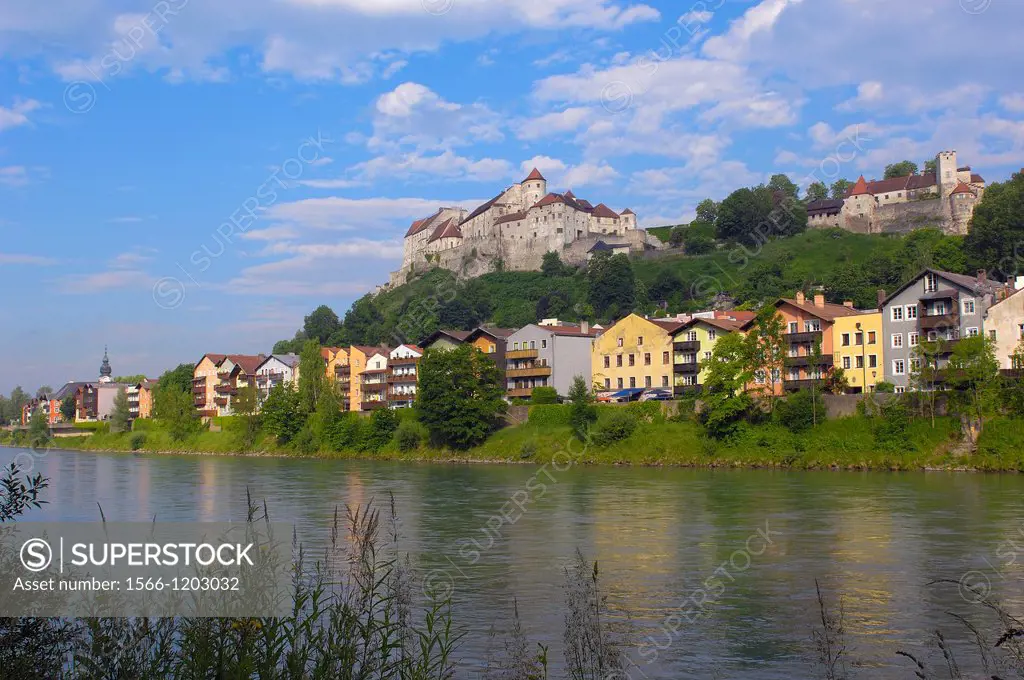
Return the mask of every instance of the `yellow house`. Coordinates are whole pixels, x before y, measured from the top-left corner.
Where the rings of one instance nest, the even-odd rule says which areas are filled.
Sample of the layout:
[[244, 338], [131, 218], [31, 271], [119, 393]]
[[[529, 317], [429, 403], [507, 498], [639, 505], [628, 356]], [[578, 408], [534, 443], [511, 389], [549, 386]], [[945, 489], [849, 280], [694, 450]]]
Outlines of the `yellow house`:
[[688, 391], [695, 391], [706, 383], [709, 364], [715, 345], [720, 338], [730, 333], [739, 332], [743, 324], [754, 318], [754, 312], [715, 312], [714, 316], [694, 318], [677, 329], [673, 334], [673, 385], [675, 394], [680, 395]]
[[879, 310], [871, 310], [848, 316], [836, 316], [832, 330], [832, 343], [834, 366], [842, 368], [849, 386], [847, 392], [852, 393], [874, 392], [876, 383], [883, 381], [885, 368], [882, 314]]
[[596, 339], [592, 352], [592, 377], [595, 390], [602, 390], [657, 387], [672, 388], [673, 366], [672, 361], [673, 341], [672, 334], [684, 324], [678, 321], [650, 320], [633, 313], [617, 322]]
[[1024, 366], [1015, 365], [1014, 356], [1024, 341], [1024, 294], [1019, 290], [988, 307], [984, 321], [984, 329], [987, 337], [994, 345], [997, 358], [1001, 369], [1024, 369]]
[[223, 354], [205, 354], [194, 368], [192, 388], [194, 405], [202, 416], [217, 415], [217, 409], [214, 402], [215, 394], [215, 388], [218, 382], [217, 375], [218, 371], [217, 367], [227, 356]]

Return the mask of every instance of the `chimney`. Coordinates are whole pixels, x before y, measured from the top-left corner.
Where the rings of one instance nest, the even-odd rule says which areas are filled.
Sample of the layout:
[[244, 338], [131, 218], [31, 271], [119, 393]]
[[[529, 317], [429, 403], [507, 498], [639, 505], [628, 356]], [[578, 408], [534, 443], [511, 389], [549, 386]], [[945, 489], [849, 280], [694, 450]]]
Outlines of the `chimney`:
[[804, 291], [798, 291], [796, 294], [796, 302], [799, 304], [804, 304], [805, 302], [805, 296], [803, 292]]
[[582, 334], [588, 334], [590, 330], [590, 326], [588, 321], [584, 320], [580, 324], [580, 329]]
[[878, 289], [877, 294], [877, 300], [879, 310], [884, 306], [884, 302], [887, 297], [886, 291], [883, 289]]
[[854, 308], [854, 304], [852, 300], [847, 300], [843, 302], [843, 306], [849, 309], [853, 309]]
[[825, 302], [825, 298], [824, 294], [818, 293], [814, 297], [814, 306], [820, 308], [824, 308]]
[[982, 285], [987, 284], [988, 280], [987, 277], [987, 273], [985, 269], [979, 269], [977, 275], [978, 280]]

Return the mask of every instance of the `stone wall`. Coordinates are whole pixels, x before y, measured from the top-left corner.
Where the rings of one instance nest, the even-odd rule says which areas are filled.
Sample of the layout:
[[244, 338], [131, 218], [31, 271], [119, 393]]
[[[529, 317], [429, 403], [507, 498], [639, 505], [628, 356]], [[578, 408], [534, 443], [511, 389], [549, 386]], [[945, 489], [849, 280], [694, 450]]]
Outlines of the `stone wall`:
[[903, 233], [927, 227], [940, 228], [955, 234], [956, 230], [953, 225], [944, 200], [936, 198], [929, 200], [913, 201], [905, 203], [887, 205], [877, 208], [874, 219], [878, 231], [885, 233]]

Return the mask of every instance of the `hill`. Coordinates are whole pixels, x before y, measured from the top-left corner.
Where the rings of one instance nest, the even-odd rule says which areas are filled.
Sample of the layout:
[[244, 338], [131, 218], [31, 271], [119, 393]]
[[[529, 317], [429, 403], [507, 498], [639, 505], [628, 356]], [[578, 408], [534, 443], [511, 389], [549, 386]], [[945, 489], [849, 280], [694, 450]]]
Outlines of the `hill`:
[[754, 307], [762, 302], [820, 285], [831, 302], [853, 300], [859, 308], [875, 307], [878, 289], [893, 290], [927, 265], [965, 274], [967, 265], [963, 252], [963, 239], [933, 230], [920, 230], [905, 236], [855, 234], [841, 230], [812, 230], [755, 247], [716, 242], [708, 254], [694, 256], [675, 250], [629, 259], [624, 254], [593, 263], [588, 271], [572, 269], [549, 257], [542, 272], [497, 272], [459, 283], [449, 271], [435, 269], [400, 287], [358, 299], [341, 320], [326, 306], [310, 315], [294, 340], [280, 341], [274, 352], [296, 351], [302, 340], [309, 336], [331, 345], [415, 342], [440, 327], [466, 330], [482, 323], [515, 328], [547, 317], [607, 323], [633, 310], [649, 314], [671, 314], [705, 309], [714, 304]]

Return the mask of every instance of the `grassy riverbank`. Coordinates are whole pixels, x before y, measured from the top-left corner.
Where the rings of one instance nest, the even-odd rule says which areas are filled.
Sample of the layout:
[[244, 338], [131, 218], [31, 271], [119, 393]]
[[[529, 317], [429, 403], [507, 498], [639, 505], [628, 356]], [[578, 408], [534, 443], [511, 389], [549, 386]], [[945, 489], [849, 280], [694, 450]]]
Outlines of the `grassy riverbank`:
[[1024, 471], [1024, 421], [997, 417], [988, 423], [975, 454], [966, 456], [956, 454], [960, 426], [950, 418], [937, 418], [934, 426], [926, 419], [914, 419], [895, 441], [883, 441], [877, 419], [859, 416], [825, 421], [799, 434], [775, 424], [750, 426], [729, 442], [718, 442], [705, 437], [703, 428], [692, 420], [656, 418], [641, 421], [631, 436], [605, 446], [584, 445], [573, 437], [569, 426], [556, 417], [533, 417], [527, 423], [498, 430], [482, 445], [462, 452], [422, 445], [410, 450], [401, 451], [394, 440], [374, 452], [350, 450], [300, 453], [263, 434], [246, 452], [239, 446], [239, 438], [228, 422], [222, 431], [202, 431], [182, 441], [174, 441], [162, 427], [150, 425], [142, 438], [136, 433], [111, 433], [100, 427], [94, 434], [80, 437], [63, 437], [53, 440], [53, 448], [100, 451], [187, 454], [277, 456], [439, 462], [470, 462], [536, 464], [555, 462], [563, 466], [570, 457], [578, 464], [657, 466], [891, 470], [964, 469], [988, 471]]

